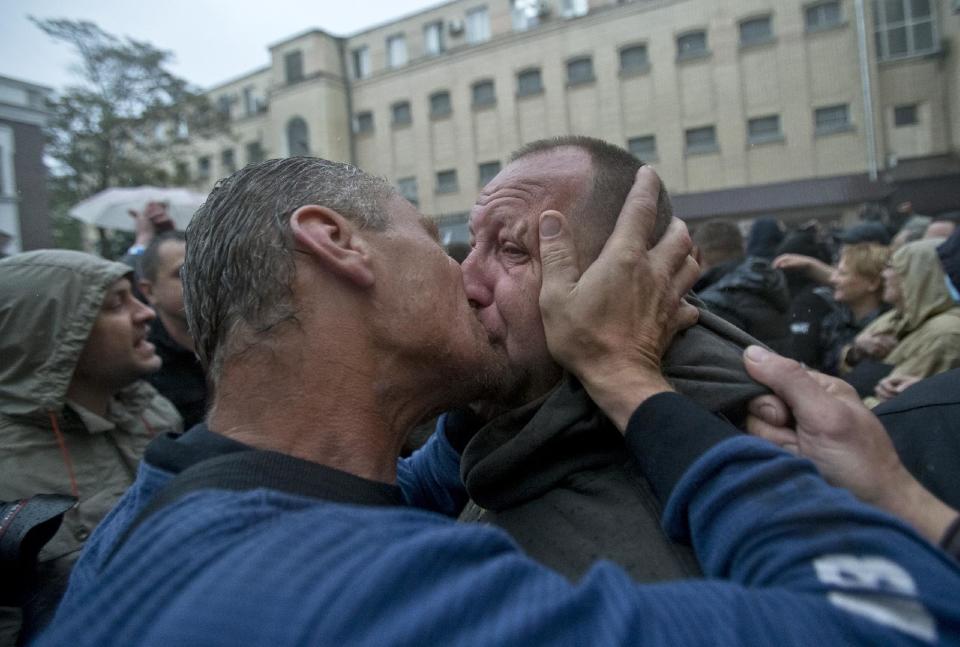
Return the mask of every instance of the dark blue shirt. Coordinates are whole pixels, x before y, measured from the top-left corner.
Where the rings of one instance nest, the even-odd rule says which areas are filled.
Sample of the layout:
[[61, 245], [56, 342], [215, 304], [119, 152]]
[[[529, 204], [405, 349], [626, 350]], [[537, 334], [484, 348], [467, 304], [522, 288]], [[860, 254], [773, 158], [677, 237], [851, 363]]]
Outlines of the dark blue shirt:
[[[109, 645], [575, 645], [799, 645], [960, 643], [960, 567], [900, 522], [825, 484], [810, 462], [796, 458], [759, 439], [744, 436], [682, 396], [667, 393], [647, 400], [631, 418], [627, 440], [658, 493], [667, 498], [663, 526], [675, 540], [691, 540], [708, 579], [638, 586], [613, 564], [599, 563], [576, 585], [525, 556], [504, 532], [494, 527], [459, 524], [440, 514], [403, 505], [344, 503], [268, 488], [239, 491], [209, 489], [192, 492], [143, 521], [111, 559], [105, 559], [130, 520], [173, 475], [147, 463], [123, 501], [89, 541], [54, 622], [37, 645]], [[400, 471], [421, 484], [420, 500], [440, 500], [423, 494], [452, 476], [449, 447], [437, 438]]]

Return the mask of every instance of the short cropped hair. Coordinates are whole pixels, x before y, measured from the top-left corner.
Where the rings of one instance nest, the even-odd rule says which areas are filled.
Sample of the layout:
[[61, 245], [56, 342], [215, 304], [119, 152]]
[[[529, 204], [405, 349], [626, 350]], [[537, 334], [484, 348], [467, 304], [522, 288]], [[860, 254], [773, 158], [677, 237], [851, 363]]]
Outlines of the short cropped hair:
[[291, 299], [295, 268], [290, 217], [301, 206], [314, 204], [329, 207], [355, 223], [362, 229], [384, 230], [390, 226], [385, 204], [396, 193], [384, 179], [372, 176], [349, 164], [308, 157], [269, 160], [247, 167], [218, 182], [187, 228], [187, 248], [183, 273], [184, 299], [189, 328], [194, 339], [196, 350], [209, 378], [216, 384], [225, 358], [249, 348], [255, 338], [267, 334], [281, 322], [297, 320]]
[[[636, 172], [646, 164], [624, 149], [599, 139], [577, 135], [567, 135], [534, 141], [523, 146], [511, 155], [511, 162], [534, 155], [551, 151], [558, 148], [571, 147], [585, 151], [590, 157], [594, 174], [590, 195], [580, 201], [579, 218], [584, 224], [589, 221], [593, 255], [598, 255], [603, 244], [612, 232], [624, 202], [635, 181]], [[654, 239], [658, 241], [669, 225], [673, 215], [672, 205], [666, 188], [661, 184], [658, 200]]]
[[851, 271], [869, 280], [875, 280], [879, 279], [890, 257], [890, 249], [886, 246], [873, 243], [861, 243], [857, 244], [846, 245], [842, 248], [841, 256]]
[[730, 221], [714, 220], [698, 225], [691, 235], [693, 241], [703, 254], [704, 260], [711, 264], [715, 264], [744, 257], [744, 240], [738, 225]]
[[140, 277], [152, 282], [156, 281], [159, 268], [159, 251], [163, 244], [167, 242], [185, 242], [186, 238], [184, 233], [180, 231], [166, 231], [154, 237], [147, 246], [140, 260], [139, 273]]

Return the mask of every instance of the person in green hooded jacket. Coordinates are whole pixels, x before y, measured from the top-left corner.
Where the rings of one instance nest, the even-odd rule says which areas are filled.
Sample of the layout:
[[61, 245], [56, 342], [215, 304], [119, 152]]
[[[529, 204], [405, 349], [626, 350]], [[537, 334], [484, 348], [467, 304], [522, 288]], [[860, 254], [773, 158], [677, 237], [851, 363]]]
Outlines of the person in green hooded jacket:
[[[162, 362], [146, 338], [153, 311], [132, 296], [131, 267], [83, 253], [63, 250], [41, 250], [12, 256], [0, 261], [0, 501], [15, 501], [37, 494], [60, 494], [76, 496], [78, 503], [66, 513], [60, 529], [39, 553], [36, 575], [28, 590], [22, 592], [24, 631], [39, 627], [47, 613], [51, 614], [72, 566], [89, 534], [133, 481], [142, 452], [153, 435], [183, 430], [177, 409], [142, 378], [159, 369]], [[21, 609], [0, 606], [0, 645], [13, 639], [21, 623]]]
[[[884, 283], [883, 300], [894, 307], [864, 329], [845, 352], [844, 359], [847, 365], [852, 366], [866, 359], [872, 359], [892, 368], [885, 379], [889, 380], [904, 376], [925, 378], [960, 366], [960, 309], [950, 296], [936, 249], [944, 239], [925, 239], [904, 245], [894, 253], [883, 273]], [[881, 402], [877, 396], [869, 395], [863, 401], [870, 408]]]

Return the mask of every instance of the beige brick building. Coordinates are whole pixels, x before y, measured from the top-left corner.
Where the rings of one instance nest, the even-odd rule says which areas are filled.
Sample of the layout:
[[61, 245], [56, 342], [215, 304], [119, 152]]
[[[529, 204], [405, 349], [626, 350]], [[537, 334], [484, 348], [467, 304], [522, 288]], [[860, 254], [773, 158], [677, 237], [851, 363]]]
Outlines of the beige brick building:
[[867, 201], [911, 199], [919, 212], [960, 210], [960, 3], [956, 0], [660, 0], [455, 0], [344, 38], [313, 29], [270, 46], [270, 65], [211, 89], [208, 95], [231, 116], [232, 134], [214, 141], [190, 141], [180, 152], [198, 186], [206, 187], [241, 165], [267, 157], [307, 154], [348, 161], [391, 180], [426, 213], [439, 218], [448, 239], [465, 236], [464, 218], [480, 188], [522, 143], [553, 135], [586, 133], [619, 144], [655, 165], [676, 198], [677, 211], [685, 218], [777, 216], [786, 219], [850, 217]]

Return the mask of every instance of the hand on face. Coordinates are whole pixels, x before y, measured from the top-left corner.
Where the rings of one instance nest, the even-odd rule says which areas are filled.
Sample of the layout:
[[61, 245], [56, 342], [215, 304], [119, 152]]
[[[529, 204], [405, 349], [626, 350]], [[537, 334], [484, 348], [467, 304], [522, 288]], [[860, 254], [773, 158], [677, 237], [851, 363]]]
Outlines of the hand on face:
[[658, 244], [652, 245], [660, 183], [655, 173], [646, 166], [640, 170], [622, 210], [615, 229], [597, 260], [580, 275], [572, 231], [563, 214], [548, 210], [540, 218], [540, 251], [542, 270], [540, 305], [548, 347], [557, 361], [580, 378], [588, 392], [622, 432], [637, 405], [655, 393], [671, 390], [660, 370], [660, 359], [676, 332], [694, 324], [699, 316], [695, 307], [682, 300], [699, 276], [699, 267], [689, 254], [693, 245], [683, 223], [675, 218]]

